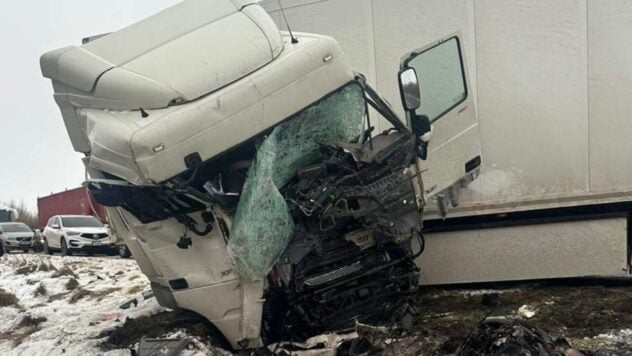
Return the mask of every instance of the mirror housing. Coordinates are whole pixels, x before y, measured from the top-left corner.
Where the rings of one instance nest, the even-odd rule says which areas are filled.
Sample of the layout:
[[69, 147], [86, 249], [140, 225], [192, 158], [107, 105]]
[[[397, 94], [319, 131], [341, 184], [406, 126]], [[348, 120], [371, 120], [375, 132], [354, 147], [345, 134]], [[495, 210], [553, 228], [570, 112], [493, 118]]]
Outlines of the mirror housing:
[[417, 157], [422, 160], [426, 160], [428, 153], [428, 143], [431, 137], [432, 131], [432, 125], [430, 120], [427, 115], [422, 115], [418, 116], [413, 112], [411, 112], [410, 121], [411, 119], [411, 128], [413, 133], [417, 139], [418, 144], [417, 147]]
[[56, 230], [60, 229], [60, 225], [58, 224], [54, 224], [50, 226], [52, 227], [51, 228]]
[[428, 134], [432, 131], [432, 126], [429, 117], [426, 115], [411, 115], [411, 128], [415, 136], [419, 137], [423, 142], [428, 142], [430, 138]]
[[414, 68], [409, 68], [405, 69], [399, 73], [399, 80], [400, 90], [402, 98], [402, 102], [405, 109], [410, 111], [415, 110], [420, 107], [421, 103], [421, 96], [419, 84], [417, 75]]

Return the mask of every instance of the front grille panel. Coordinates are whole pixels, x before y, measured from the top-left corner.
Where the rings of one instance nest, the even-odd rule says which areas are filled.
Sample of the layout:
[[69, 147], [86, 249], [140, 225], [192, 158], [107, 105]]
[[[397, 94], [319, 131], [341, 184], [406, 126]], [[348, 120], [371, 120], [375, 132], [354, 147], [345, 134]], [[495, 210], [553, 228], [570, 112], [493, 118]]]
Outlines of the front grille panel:
[[79, 236], [89, 239], [97, 240], [105, 238], [108, 236], [107, 233], [95, 233], [97, 234], [89, 233], [84, 233]]

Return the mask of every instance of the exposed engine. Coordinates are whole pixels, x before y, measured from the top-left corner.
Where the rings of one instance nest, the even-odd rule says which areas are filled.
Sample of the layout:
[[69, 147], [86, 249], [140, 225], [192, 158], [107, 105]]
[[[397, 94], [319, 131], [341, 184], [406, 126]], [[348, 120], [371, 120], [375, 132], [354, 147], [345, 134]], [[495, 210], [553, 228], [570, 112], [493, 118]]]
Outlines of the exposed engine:
[[411, 250], [411, 238], [421, 238], [421, 220], [412, 182], [414, 176], [408, 168], [415, 154], [415, 141], [408, 135], [392, 131], [360, 144], [342, 144], [322, 149], [323, 162], [303, 169], [282, 191], [290, 207], [296, 230], [287, 249], [269, 277], [270, 286], [264, 317], [264, 334], [270, 340], [302, 339], [307, 336], [330, 330], [343, 330], [353, 327], [355, 321], [367, 323], [390, 323], [390, 315], [406, 296], [416, 291], [419, 270], [413, 262], [415, 256]]

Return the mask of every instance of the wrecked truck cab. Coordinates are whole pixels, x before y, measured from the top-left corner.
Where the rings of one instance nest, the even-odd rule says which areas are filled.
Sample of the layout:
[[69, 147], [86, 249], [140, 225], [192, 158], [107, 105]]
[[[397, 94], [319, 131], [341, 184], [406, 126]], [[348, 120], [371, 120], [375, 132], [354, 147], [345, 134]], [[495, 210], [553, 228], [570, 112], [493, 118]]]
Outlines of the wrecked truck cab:
[[[148, 275], [163, 274], [152, 280], [152, 287], [162, 305], [192, 310], [210, 319], [236, 348], [250, 348], [282, 340], [299, 340], [326, 331], [351, 329], [356, 321], [384, 323], [405, 298], [416, 291], [418, 272], [413, 260], [421, 251], [412, 252], [411, 240], [421, 238], [421, 205], [417, 201], [414, 182], [418, 178], [412, 165], [416, 156], [417, 139], [397, 118], [360, 76], [349, 82], [265, 132], [207, 161], [200, 160], [182, 173], [160, 184], [136, 185], [112, 179], [91, 179], [86, 184], [98, 202], [111, 208], [117, 232], [137, 240], [147, 256], [138, 256], [137, 260], [159, 260], [158, 267], [149, 271]], [[370, 136], [368, 105], [388, 114], [395, 128], [378, 135]]]
[[[106, 207], [111, 225], [126, 243], [162, 305], [194, 311], [214, 323], [234, 349], [248, 349], [283, 340], [301, 340], [318, 333], [351, 329], [356, 321], [388, 324], [416, 288], [420, 274], [413, 260], [423, 251], [422, 212], [425, 202], [419, 159], [427, 142], [429, 125], [415, 124], [420, 118], [410, 117], [412, 130], [399, 119], [390, 106], [357, 74], [353, 73], [336, 41], [330, 37], [298, 33], [295, 39], [281, 33], [255, 0], [189, 0], [117, 32], [93, 39], [80, 47], [69, 47], [44, 54], [41, 59], [42, 74], [52, 80], [56, 99], [75, 150], [82, 153], [89, 179], [85, 183], [96, 200]], [[377, 134], [371, 124], [378, 114], [391, 123], [392, 128]], [[464, 174], [451, 172], [458, 179]]]

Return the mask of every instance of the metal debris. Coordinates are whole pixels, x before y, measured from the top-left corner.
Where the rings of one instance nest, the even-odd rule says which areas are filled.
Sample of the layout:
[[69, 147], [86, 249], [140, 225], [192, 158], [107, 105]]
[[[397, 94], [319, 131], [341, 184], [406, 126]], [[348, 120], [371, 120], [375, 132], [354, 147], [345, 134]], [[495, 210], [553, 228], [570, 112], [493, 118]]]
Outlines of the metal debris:
[[137, 354], [137, 356], [176, 356], [188, 346], [191, 340], [181, 338], [173, 339], [147, 339], [143, 338], [140, 342]]
[[569, 353], [575, 355], [584, 355], [583, 353], [574, 349], [566, 339], [562, 338], [553, 338], [544, 331], [526, 321], [517, 319], [495, 318], [486, 318], [476, 327], [457, 351], [455, 355], [568, 355]]
[[133, 304], [135, 308], [138, 304], [138, 300], [135, 298], [134, 298], [127, 301], [120, 305], [119, 306], [120, 309], [129, 309], [132, 305]]

